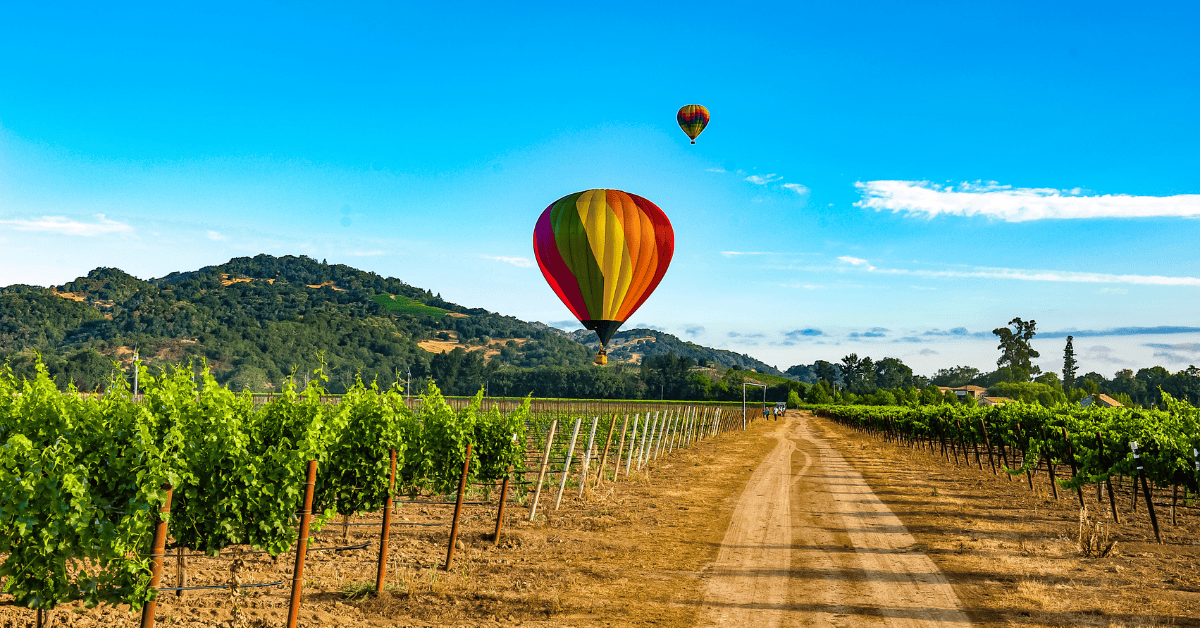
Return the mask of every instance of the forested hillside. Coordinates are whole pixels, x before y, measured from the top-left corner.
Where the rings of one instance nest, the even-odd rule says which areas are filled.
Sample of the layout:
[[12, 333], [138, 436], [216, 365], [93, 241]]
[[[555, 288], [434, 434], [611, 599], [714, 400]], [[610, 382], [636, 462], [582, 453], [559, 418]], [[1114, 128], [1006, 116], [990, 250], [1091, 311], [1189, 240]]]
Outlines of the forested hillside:
[[[637, 397], [649, 394], [650, 384], [657, 382], [655, 398], [664, 394], [663, 383], [638, 366], [603, 369], [592, 366], [594, 350], [549, 326], [447, 302], [431, 291], [344, 265], [332, 265], [306, 257], [262, 255], [143, 281], [115, 268], [99, 268], [74, 281], [48, 289], [18, 285], [0, 288], [0, 358], [20, 373], [32, 373], [35, 352], [40, 353], [59, 386], [71, 384], [84, 391], [102, 390], [115, 374], [114, 359], [128, 372], [135, 348], [152, 373], [168, 364], [206, 361], [222, 384], [258, 391], [276, 389], [289, 372], [311, 373], [324, 358], [329, 390], [337, 393], [351, 386], [357, 374], [386, 386], [411, 375], [414, 384], [432, 376], [448, 394], [471, 394], [490, 381], [498, 383], [505, 394], [545, 394], [594, 397]], [[656, 339], [647, 355], [676, 354], [721, 365], [774, 370], [756, 360], [683, 342], [665, 333], [647, 332]]]
[[[680, 357], [690, 358], [700, 365], [718, 365], [776, 375], [785, 375], [776, 368], [749, 356], [726, 350], [716, 349], [681, 340], [675, 336], [664, 332], [648, 329], [632, 329], [618, 332], [610, 340], [608, 356], [610, 360], [641, 363], [645, 357], [673, 355]], [[587, 330], [578, 330], [571, 333], [570, 337], [594, 350], [599, 349], [599, 341], [594, 332]]]

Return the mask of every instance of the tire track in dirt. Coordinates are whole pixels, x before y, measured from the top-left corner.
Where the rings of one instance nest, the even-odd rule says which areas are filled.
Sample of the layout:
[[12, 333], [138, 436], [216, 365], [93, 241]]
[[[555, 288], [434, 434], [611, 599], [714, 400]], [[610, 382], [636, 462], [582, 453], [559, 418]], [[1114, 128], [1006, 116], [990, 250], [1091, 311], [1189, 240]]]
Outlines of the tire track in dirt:
[[738, 500], [716, 560], [705, 569], [704, 601], [699, 626], [771, 628], [786, 626], [882, 626], [959, 628], [971, 625], [949, 583], [929, 557], [914, 548], [915, 541], [897, 517], [877, 498], [862, 478], [827, 442], [810, 432], [805, 416], [793, 413], [771, 433], [779, 443], [757, 466]]

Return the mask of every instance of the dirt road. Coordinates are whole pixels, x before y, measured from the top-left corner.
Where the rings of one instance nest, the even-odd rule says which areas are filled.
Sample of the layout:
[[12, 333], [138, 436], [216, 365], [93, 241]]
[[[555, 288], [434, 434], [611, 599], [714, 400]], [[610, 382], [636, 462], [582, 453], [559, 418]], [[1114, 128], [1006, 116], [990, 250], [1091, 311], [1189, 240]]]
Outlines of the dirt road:
[[806, 417], [794, 415], [781, 421], [773, 435], [779, 444], [756, 467], [737, 503], [717, 557], [705, 570], [705, 599], [699, 626], [771, 628], [779, 626], [936, 626], [947, 628], [971, 625], [949, 583], [933, 562], [916, 548], [914, 538], [837, 451], [810, 431]]

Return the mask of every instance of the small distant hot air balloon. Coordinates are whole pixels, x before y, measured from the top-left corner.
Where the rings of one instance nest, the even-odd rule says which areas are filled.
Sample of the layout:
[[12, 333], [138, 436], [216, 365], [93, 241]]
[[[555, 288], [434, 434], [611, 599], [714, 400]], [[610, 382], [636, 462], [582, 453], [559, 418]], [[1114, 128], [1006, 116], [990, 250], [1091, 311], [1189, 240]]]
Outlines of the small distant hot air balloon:
[[691, 144], [696, 144], [695, 140], [703, 131], [709, 122], [710, 116], [709, 112], [704, 106], [692, 104], [683, 106], [677, 113], [677, 121], [680, 127], [691, 140]]
[[638, 309], [662, 280], [673, 256], [674, 236], [670, 221], [661, 209], [645, 198], [613, 189], [593, 189], [564, 196], [545, 209], [535, 227], [533, 240], [535, 257], [547, 282], [562, 301], [587, 329], [595, 331], [602, 345], [595, 362], [602, 365], [607, 363], [607, 345], [622, 323]]

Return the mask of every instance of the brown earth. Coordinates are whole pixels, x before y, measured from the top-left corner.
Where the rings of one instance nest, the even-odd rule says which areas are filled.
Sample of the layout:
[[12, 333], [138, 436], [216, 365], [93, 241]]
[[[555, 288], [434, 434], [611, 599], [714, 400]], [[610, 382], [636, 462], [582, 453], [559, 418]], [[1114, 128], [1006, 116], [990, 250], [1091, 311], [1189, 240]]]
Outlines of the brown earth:
[[[377, 526], [351, 526], [344, 542], [337, 521], [316, 535], [313, 548], [369, 543], [367, 548], [310, 553], [300, 625], [479, 626], [614, 626], [963, 625], [968, 622], [985, 626], [1200, 626], [1200, 581], [1196, 576], [1198, 509], [1181, 508], [1180, 527], [1166, 526], [1168, 545], [1155, 545], [1141, 518], [1113, 527], [1120, 555], [1103, 559], [1083, 558], [1077, 550], [1078, 507], [1073, 494], [1054, 499], [976, 467], [959, 467], [931, 454], [876, 440], [794, 410], [781, 422], [761, 422], [675, 452], [579, 499], [570, 488], [559, 511], [552, 510], [558, 477], [542, 492], [537, 522], [528, 522], [528, 506], [509, 504], [500, 546], [491, 544], [496, 505], [467, 505], [452, 570], [442, 572], [449, 527], [395, 526], [385, 596], [372, 597], [377, 561]], [[248, 589], [236, 599], [228, 590], [164, 595], [157, 614], [164, 626], [282, 626], [287, 615], [287, 587]], [[69, 604], [50, 613], [55, 626], [135, 625], [137, 618], [122, 608], [81, 609]], [[290, 581], [292, 556], [248, 555], [239, 576], [243, 583]], [[228, 583], [233, 559], [228, 552], [220, 558], [188, 558], [188, 585]], [[395, 511], [401, 523], [446, 523], [452, 506], [410, 503]], [[35, 613], [12, 605], [7, 595], [0, 597], [0, 626], [30, 626]], [[175, 586], [176, 566], [174, 557], [167, 560], [163, 586]], [[351, 519], [352, 523], [378, 522], [376, 515]]]

